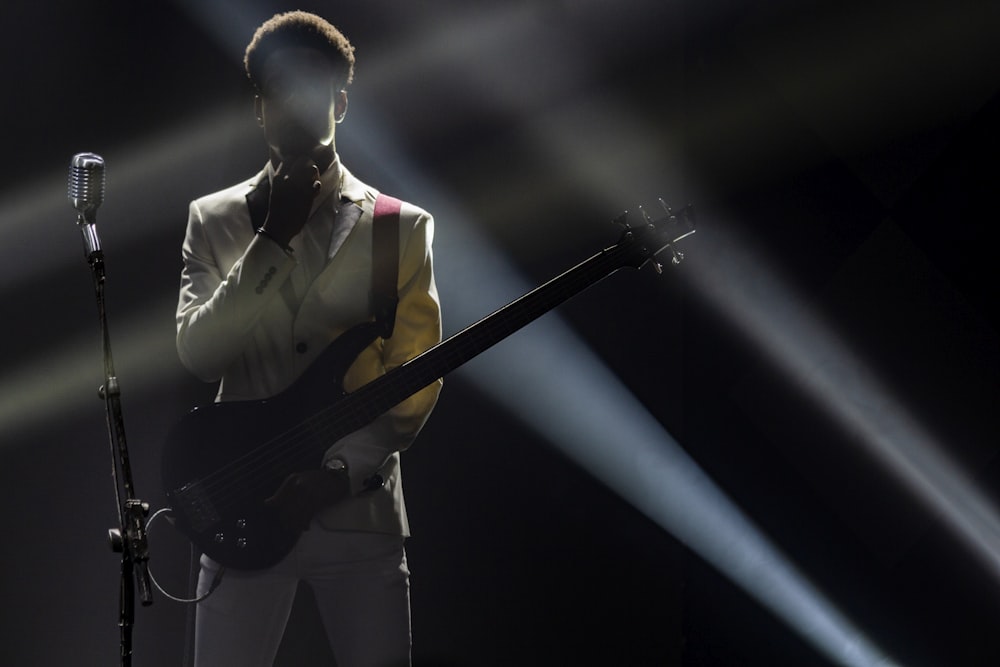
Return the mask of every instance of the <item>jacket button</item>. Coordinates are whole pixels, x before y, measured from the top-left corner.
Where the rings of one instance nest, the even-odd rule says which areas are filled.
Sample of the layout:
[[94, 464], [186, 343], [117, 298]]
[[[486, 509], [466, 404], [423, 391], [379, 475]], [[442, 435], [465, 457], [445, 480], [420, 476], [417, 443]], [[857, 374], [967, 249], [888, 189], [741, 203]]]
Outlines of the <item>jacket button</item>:
[[303, 354], [308, 350], [308, 345], [304, 342], [299, 342], [296, 346], [296, 348], [295, 348], [298, 353]]

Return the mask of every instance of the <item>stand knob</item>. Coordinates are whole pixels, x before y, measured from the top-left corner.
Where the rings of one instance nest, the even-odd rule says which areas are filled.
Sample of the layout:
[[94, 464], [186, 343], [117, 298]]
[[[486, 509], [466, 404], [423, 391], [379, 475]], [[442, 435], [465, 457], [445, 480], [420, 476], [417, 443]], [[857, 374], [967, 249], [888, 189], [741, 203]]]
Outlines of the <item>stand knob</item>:
[[109, 546], [114, 553], [122, 553], [124, 545], [121, 532], [119, 529], [114, 528], [108, 530], [108, 540]]

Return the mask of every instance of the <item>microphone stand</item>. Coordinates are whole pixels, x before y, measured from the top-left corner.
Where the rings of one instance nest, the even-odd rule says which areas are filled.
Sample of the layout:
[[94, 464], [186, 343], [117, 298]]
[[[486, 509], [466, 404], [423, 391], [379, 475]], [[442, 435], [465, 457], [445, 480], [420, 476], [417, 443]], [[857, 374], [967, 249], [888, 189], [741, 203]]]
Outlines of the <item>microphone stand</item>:
[[86, 222], [82, 213], [79, 221], [83, 233], [88, 262], [92, 268], [101, 331], [103, 340], [105, 381], [99, 389], [99, 395], [105, 402], [106, 418], [111, 445], [112, 469], [119, 526], [108, 531], [109, 544], [114, 552], [121, 553], [121, 564], [119, 620], [121, 666], [130, 667], [132, 660], [132, 631], [135, 613], [134, 597], [136, 585], [143, 607], [153, 603], [148, 563], [149, 553], [144, 519], [148, 515], [149, 505], [135, 497], [120, 401], [120, 389], [114, 369], [104, 299], [105, 272], [103, 258], [93, 224], [81, 224]]

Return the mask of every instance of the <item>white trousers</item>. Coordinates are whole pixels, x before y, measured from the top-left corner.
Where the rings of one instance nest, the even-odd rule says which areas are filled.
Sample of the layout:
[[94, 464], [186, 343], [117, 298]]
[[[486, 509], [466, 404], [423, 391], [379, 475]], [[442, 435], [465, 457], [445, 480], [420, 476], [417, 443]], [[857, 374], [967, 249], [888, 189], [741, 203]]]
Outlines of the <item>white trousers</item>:
[[[410, 665], [410, 638], [409, 577], [402, 536], [374, 533], [327, 531], [313, 522], [290, 554], [273, 568], [255, 571], [225, 570], [216, 590], [196, 607], [194, 667], [271, 667], [283, 636], [299, 580], [310, 584], [338, 667], [398, 667]], [[203, 555], [197, 589], [200, 597], [210, 586], [220, 566]]]

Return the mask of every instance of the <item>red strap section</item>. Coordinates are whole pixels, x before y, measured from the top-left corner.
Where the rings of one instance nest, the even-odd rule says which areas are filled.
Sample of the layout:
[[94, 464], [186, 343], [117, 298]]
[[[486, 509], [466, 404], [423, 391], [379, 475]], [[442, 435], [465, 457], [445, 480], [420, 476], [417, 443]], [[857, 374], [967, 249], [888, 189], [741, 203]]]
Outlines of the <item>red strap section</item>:
[[384, 216], [389, 215], [398, 217], [401, 209], [402, 202], [398, 199], [382, 193], [380, 193], [376, 199], [374, 210], [374, 216], [376, 220]]
[[376, 322], [380, 325], [382, 339], [391, 337], [395, 319], [396, 306], [398, 302], [397, 286], [398, 280], [399, 248], [399, 221], [402, 201], [387, 195], [379, 194], [375, 202], [373, 226], [373, 245], [372, 304]]

